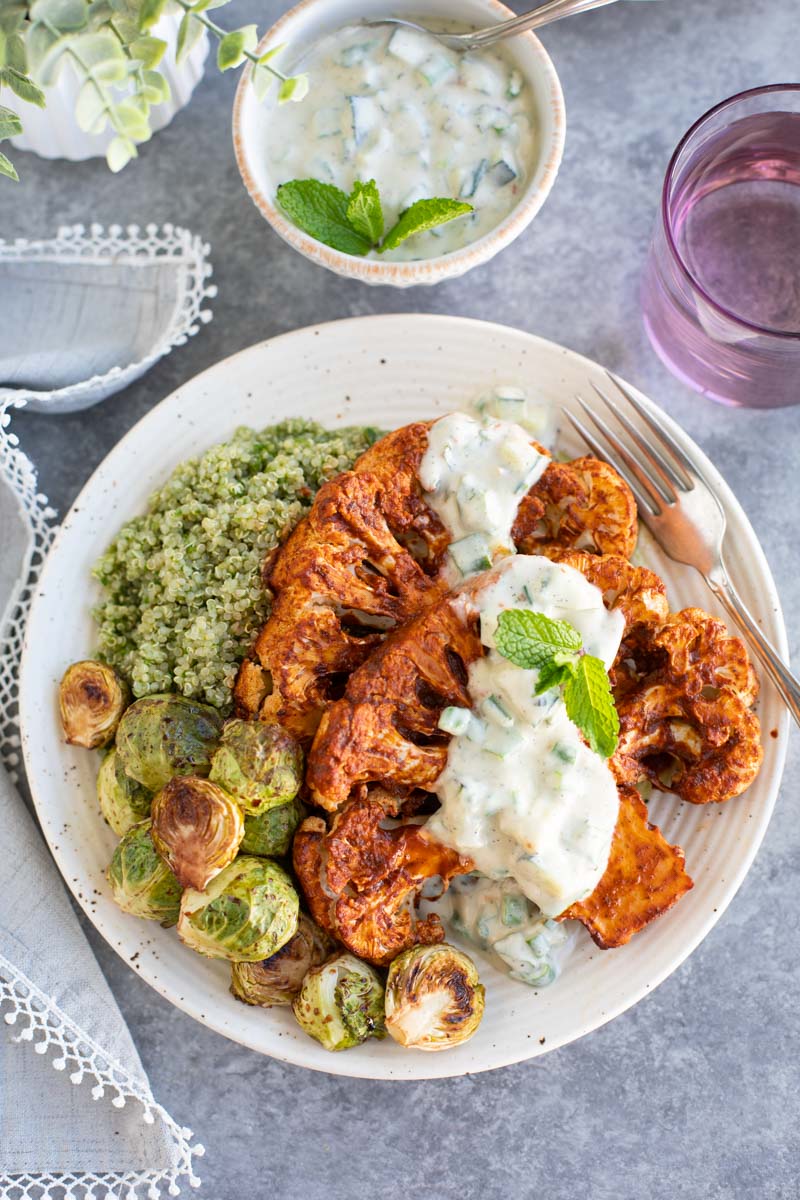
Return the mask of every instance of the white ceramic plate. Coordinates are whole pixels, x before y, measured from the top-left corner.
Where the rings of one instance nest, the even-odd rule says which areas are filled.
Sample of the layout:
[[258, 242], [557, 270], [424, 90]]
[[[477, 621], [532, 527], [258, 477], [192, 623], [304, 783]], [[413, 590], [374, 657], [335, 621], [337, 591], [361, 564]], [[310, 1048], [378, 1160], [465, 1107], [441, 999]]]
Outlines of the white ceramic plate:
[[[515, 383], [571, 408], [576, 390], [591, 398], [590, 380], [603, 380], [601, 367], [559, 346], [506, 327], [450, 317], [397, 315], [350, 320], [304, 329], [252, 347], [205, 371], [152, 410], [112, 451], [87, 484], [64, 523], [44, 571], [30, 617], [23, 661], [21, 713], [25, 762], [42, 827], [66, 881], [96, 927], [124, 959], [163, 996], [215, 1030], [258, 1051], [303, 1066], [352, 1076], [406, 1079], [449, 1076], [490, 1069], [533, 1057], [584, 1035], [630, 1007], [668, 976], [709, 932], [741, 884], [765, 832], [782, 774], [788, 719], [773, 689], [765, 684], [759, 707], [766, 742], [763, 769], [748, 793], [724, 806], [693, 807], [661, 796], [649, 808], [668, 838], [683, 845], [695, 888], [676, 908], [618, 951], [600, 952], [583, 933], [560, 980], [539, 994], [480, 963], [487, 990], [486, 1015], [477, 1035], [465, 1046], [437, 1055], [404, 1050], [388, 1039], [332, 1056], [301, 1032], [287, 1010], [248, 1008], [228, 995], [228, 964], [205, 959], [183, 947], [173, 932], [123, 914], [112, 901], [103, 875], [116, 839], [99, 816], [94, 793], [97, 756], [63, 745], [57, 717], [56, 688], [64, 668], [93, 650], [91, 567], [125, 519], [143, 510], [148, 496], [179, 462], [228, 437], [239, 422], [259, 427], [301, 413], [330, 426], [362, 422], [389, 428], [461, 407], [495, 383]], [[773, 580], [755, 535], [737, 501], [710, 463], [707, 467], [729, 519], [728, 556], [733, 581], [779, 651], [786, 655], [785, 631]], [[699, 576], [655, 554], [651, 563], [667, 581], [672, 606], [715, 607]], [[665, 417], [665, 422], [685, 445], [690, 440]], [[580, 445], [564, 437], [564, 448], [578, 454]]]

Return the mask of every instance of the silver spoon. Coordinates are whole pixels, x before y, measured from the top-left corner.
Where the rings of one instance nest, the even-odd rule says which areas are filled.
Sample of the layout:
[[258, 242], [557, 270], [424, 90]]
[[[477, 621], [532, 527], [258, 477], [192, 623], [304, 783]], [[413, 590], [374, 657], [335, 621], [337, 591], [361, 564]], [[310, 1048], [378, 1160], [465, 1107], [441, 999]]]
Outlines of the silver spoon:
[[428, 34], [450, 49], [467, 51], [484, 48], [511, 36], [543, 26], [569, 16], [617, 2], [614, 0], [548, 0], [534, 10], [493, 26], [468, 33], [454, 34], [431, 30], [415, 22], [391, 17], [364, 22], [368, 25], [380, 25], [389, 24], [403, 26]]

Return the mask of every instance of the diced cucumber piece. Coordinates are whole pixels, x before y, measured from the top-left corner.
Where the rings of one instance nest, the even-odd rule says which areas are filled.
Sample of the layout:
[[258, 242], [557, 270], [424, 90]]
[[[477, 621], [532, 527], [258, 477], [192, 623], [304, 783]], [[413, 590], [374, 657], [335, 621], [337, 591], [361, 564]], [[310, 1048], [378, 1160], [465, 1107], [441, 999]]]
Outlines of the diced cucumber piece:
[[509, 75], [507, 83], [506, 94], [509, 99], [516, 99], [521, 93], [524, 86], [524, 80], [521, 72], [516, 69], [512, 69]]
[[469, 709], [453, 706], [448, 706], [443, 711], [438, 722], [438, 728], [445, 732], [455, 735], [462, 735], [466, 733], [472, 720], [472, 715]]
[[561, 742], [554, 744], [553, 751], [554, 756], [566, 764], [575, 764], [577, 757], [577, 748]]
[[319, 138], [325, 138], [337, 135], [342, 132], [342, 110], [332, 107], [317, 109], [312, 118], [311, 124], [312, 132]]
[[475, 115], [478, 128], [482, 133], [492, 129], [499, 134], [504, 132], [510, 126], [511, 116], [505, 109], [491, 105], [481, 105], [476, 111]]
[[443, 55], [433, 54], [422, 63], [418, 69], [420, 73], [429, 85], [434, 86], [456, 70], [453, 62]]
[[419, 67], [430, 56], [430, 40], [424, 35], [410, 29], [398, 26], [392, 34], [387, 45], [387, 52], [396, 58], [414, 67]]
[[497, 188], [506, 186], [517, 178], [517, 172], [504, 160], [500, 160], [492, 166], [487, 173], [487, 177]]
[[502, 900], [501, 919], [503, 924], [508, 927], [512, 927], [520, 925], [524, 922], [527, 916], [527, 905], [524, 899], [521, 895], [513, 895], [505, 894]]
[[474, 196], [488, 168], [488, 160], [483, 158], [467, 177], [460, 190], [460, 198], [467, 199]]
[[378, 43], [374, 40], [361, 43], [355, 44], [345, 48], [341, 53], [339, 57], [339, 65], [346, 67], [350, 67], [361, 64], [367, 55]]
[[455, 565], [464, 577], [491, 568], [492, 562], [488, 541], [482, 534], [473, 533], [452, 543], [448, 548], [448, 552]]
[[515, 722], [513, 714], [504, 703], [500, 697], [493, 694], [488, 697], [483, 703], [481, 707], [481, 711], [486, 718], [507, 729], [513, 728]]
[[531, 950], [537, 957], [542, 958], [549, 954], [550, 948], [550, 943], [548, 937], [543, 932], [539, 932], [527, 941]]
[[501, 759], [505, 759], [517, 750], [522, 743], [523, 739], [521, 732], [516, 728], [506, 729], [491, 725], [487, 730], [483, 743], [484, 749], [489, 753]]
[[352, 114], [353, 135], [356, 146], [361, 146], [369, 134], [381, 124], [381, 109], [373, 97], [365, 96], [348, 96]]
[[468, 88], [498, 99], [502, 96], [506, 83], [504, 74], [494, 68], [483, 58], [478, 57], [464, 56], [460, 66], [460, 72], [461, 82]]

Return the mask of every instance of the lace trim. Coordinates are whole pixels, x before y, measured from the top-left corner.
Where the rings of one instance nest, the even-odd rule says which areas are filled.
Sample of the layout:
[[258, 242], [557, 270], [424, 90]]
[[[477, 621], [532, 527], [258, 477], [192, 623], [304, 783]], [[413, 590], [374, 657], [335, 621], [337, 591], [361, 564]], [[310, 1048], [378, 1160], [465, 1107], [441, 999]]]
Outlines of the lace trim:
[[[19, 775], [19, 667], [27, 615], [41, 569], [56, 532], [57, 514], [37, 488], [36, 470], [8, 429], [11, 408], [23, 408], [29, 398], [54, 399], [94, 391], [103, 395], [110, 379], [123, 387], [126, 376], [140, 374], [144, 367], [194, 334], [212, 317], [201, 305], [217, 291], [206, 282], [212, 271], [207, 259], [209, 247], [186, 230], [170, 225], [148, 225], [142, 237], [138, 227], [91, 225], [88, 236], [82, 225], [59, 229], [57, 237], [46, 241], [0, 241], [0, 258], [23, 257], [79, 261], [109, 258], [169, 258], [180, 262], [183, 275], [183, 301], [160, 342], [147, 359], [128, 368], [114, 367], [110, 372], [54, 393], [0, 392], [0, 473], [16, 494], [30, 527], [30, 545], [5, 612], [0, 614], [0, 759], [16, 782]], [[118, 1173], [43, 1173], [0, 1176], [0, 1200], [144, 1200], [158, 1200], [165, 1186], [170, 1197], [180, 1195], [179, 1180], [187, 1180], [192, 1188], [201, 1184], [192, 1167], [192, 1158], [204, 1154], [203, 1146], [192, 1143], [192, 1130], [177, 1125], [162, 1106], [156, 1103], [149, 1088], [109, 1055], [23, 973], [0, 954], [0, 1008], [8, 1025], [23, 1024], [14, 1041], [31, 1043], [36, 1054], [58, 1051], [51, 1064], [58, 1071], [70, 1069], [70, 1080], [77, 1085], [87, 1078], [95, 1081], [90, 1095], [97, 1101], [110, 1092], [111, 1104], [121, 1108], [130, 1100], [139, 1102], [145, 1122], [161, 1121], [176, 1150], [176, 1165], [165, 1170]]]
[[94, 392], [103, 397], [125, 386], [171, 349], [182, 345], [213, 317], [211, 311], [204, 307], [205, 301], [216, 296], [217, 288], [207, 282], [213, 271], [207, 257], [211, 248], [200, 237], [179, 226], [148, 224], [142, 233], [140, 225], [110, 225], [106, 231], [101, 224], [92, 223], [87, 231], [83, 224], [59, 227], [55, 238], [32, 240], [21, 238], [10, 241], [0, 240], [0, 261], [27, 259], [39, 261], [114, 263], [172, 260], [181, 266], [181, 299], [165, 331], [148, 355], [136, 363], [111, 368], [107, 373], [49, 392], [20, 391], [21, 399], [10, 402], [22, 406], [26, 399], [35, 399], [40, 407], [61, 408]]
[[6, 431], [11, 417], [0, 400], [0, 473], [17, 496], [30, 524], [31, 541], [16, 589], [9, 598], [8, 607], [0, 625], [0, 754], [0, 759], [14, 781], [18, 779], [20, 763], [18, 717], [19, 685], [19, 670], [26, 618], [38, 577], [57, 528], [56, 511], [49, 505], [46, 497], [37, 491], [37, 476], [32, 463], [18, 447], [18, 437]]
[[176, 1149], [178, 1160], [175, 1166], [164, 1170], [120, 1173], [29, 1174], [9, 1176], [6, 1184], [0, 1179], [0, 1200], [44, 1200], [54, 1196], [52, 1187], [61, 1188], [64, 1199], [87, 1200], [107, 1194], [137, 1200], [146, 1184], [148, 1200], [158, 1200], [165, 1185], [170, 1196], [180, 1195], [179, 1180], [186, 1178], [191, 1188], [199, 1187], [200, 1181], [193, 1171], [192, 1158], [202, 1156], [205, 1148], [192, 1142], [192, 1130], [177, 1125], [163, 1107], [156, 1103], [148, 1086], [136, 1079], [69, 1018], [26, 976], [0, 954], [0, 1009], [11, 1009], [3, 1013], [4, 1022], [11, 1027], [22, 1017], [23, 1026], [13, 1038], [15, 1042], [31, 1042], [37, 1054], [58, 1051], [51, 1064], [58, 1071], [70, 1070], [69, 1081], [79, 1086], [86, 1076], [97, 1081], [91, 1092], [93, 1100], [103, 1099], [108, 1089], [114, 1107], [123, 1108], [130, 1099], [142, 1105], [144, 1122], [154, 1124], [156, 1117], [163, 1123]]

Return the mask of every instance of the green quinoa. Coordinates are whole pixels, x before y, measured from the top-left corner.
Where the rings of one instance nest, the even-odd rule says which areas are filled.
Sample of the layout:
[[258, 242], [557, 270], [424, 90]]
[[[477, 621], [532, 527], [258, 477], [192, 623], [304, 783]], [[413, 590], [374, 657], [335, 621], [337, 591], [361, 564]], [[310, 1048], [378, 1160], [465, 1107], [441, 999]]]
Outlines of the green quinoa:
[[177, 692], [227, 710], [237, 667], [269, 612], [269, 596], [259, 582], [263, 559], [308, 510], [321, 483], [347, 469], [381, 434], [372, 428], [348, 428], [330, 432], [312, 421], [292, 419], [258, 432], [241, 426], [229, 442], [214, 446], [198, 458], [182, 463], [163, 487], [152, 496], [146, 513], [127, 522], [93, 570], [105, 593], [93, 612], [99, 628], [98, 654], [128, 680], [136, 697], [162, 692]]

